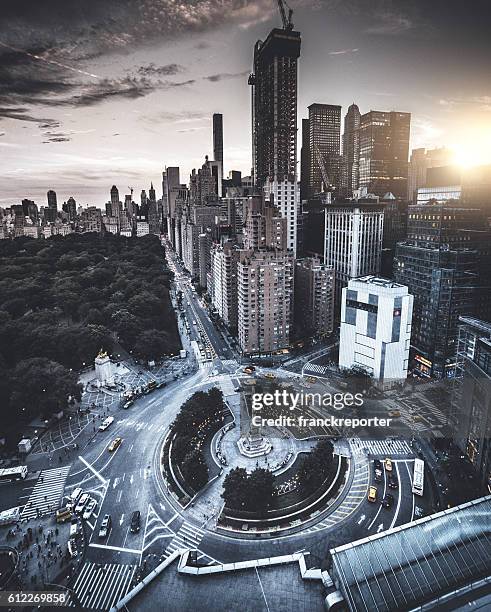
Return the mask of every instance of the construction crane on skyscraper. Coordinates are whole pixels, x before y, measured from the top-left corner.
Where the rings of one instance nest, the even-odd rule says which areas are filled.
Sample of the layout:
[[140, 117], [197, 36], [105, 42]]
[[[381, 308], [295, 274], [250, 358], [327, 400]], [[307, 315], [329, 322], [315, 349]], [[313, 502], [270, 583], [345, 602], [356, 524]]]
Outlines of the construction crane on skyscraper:
[[[283, 28], [288, 31], [292, 30], [294, 26], [292, 21], [293, 11], [284, 0], [277, 0], [280, 13], [283, 24]], [[288, 9], [288, 16], [287, 18], [285, 7]]]

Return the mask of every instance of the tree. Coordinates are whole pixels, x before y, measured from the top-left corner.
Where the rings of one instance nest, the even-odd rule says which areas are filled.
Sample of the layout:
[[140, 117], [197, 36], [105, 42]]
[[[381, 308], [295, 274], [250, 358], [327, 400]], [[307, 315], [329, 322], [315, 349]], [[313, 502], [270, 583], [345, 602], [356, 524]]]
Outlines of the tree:
[[221, 497], [224, 499], [226, 508], [244, 510], [246, 505], [248, 492], [248, 478], [247, 471], [243, 468], [238, 467], [231, 470], [227, 475], [224, 481]]
[[249, 477], [248, 482], [248, 508], [255, 511], [265, 510], [270, 504], [273, 498], [274, 482], [274, 478], [273, 473], [269, 470], [261, 468], [256, 468]]
[[181, 467], [181, 472], [185, 480], [194, 491], [200, 490], [208, 481], [208, 477], [209, 471], [208, 466], [202, 452], [197, 449], [192, 449], [184, 458]]
[[309, 495], [319, 488], [329, 475], [330, 469], [332, 464], [334, 447], [331, 441], [327, 439], [323, 439], [318, 442], [312, 451], [304, 457], [297, 472], [299, 487], [303, 494]]

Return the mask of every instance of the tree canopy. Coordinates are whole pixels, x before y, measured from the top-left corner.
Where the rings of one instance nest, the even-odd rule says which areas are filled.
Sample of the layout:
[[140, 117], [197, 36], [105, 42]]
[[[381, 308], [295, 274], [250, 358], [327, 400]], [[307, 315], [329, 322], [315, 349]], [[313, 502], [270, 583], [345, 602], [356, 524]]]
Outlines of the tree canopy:
[[[66, 405], [65, 395], [80, 396], [76, 386], [77, 371], [91, 363], [101, 347], [110, 352], [121, 347], [144, 359], [154, 359], [179, 351], [180, 343], [175, 316], [169, 296], [169, 290], [172, 274], [165, 265], [164, 251], [157, 237], [128, 238], [106, 234], [87, 233], [53, 237], [47, 240], [24, 238], [0, 241], [0, 360], [3, 377], [0, 387], [0, 405], [6, 424], [37, 414], [47, 415]], [[39, 381], [44, 378], [45, 398], [39, 397]], [[54, 370], [59, 383], [49, 374]]]

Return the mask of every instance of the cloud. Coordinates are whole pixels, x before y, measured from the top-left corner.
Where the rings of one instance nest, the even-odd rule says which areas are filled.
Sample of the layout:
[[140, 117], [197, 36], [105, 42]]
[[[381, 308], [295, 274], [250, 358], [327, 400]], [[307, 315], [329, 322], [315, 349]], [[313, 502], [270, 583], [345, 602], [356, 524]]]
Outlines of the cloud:
[[184, 69], [181, 65], [174, 63], [162, 66], [156, 66], [153, 62], [145, 66], [140, 66], [137, 71], [138, 74], [145, 77], [156, 76], [173, 76], [184, 71]]
[[463, 107], [468, 106], [473, 107], [477, 110], [487, 112], [491, 111], [491, 95], [473, 95], [475, 96], [441, 98], [438, 100], [438, 104], [446, 109], [446, 110], [451, 111], [459, 107]]
[[376, 35], [387, 35], [392, 36], [400, 34], [409, 30], [413, 29], [414, 25], [413, 21], [407, 16], [402, 14], [398, 14], [390, 12], [380, 13], [376, 16], [376, 22], [365, 29], [365, 33]]
[[19, 107], [0, 107], [0, 120], [5, 119], [11, 119], [33, 123], [37, 123], [40, 128], [43, 129], [49, 128], [50, 129], [59, 127], [60, 123], [57, 121], [50, 119], [38, 117], [29, 114], [25, 108]]
[[339, 55], [343, 55], [347, 54], [354, 53], [358, 52], [360, 50], [358, 48], [355, 48], [351, 49], [346, 49], [334, 51], [330, 51], [329, 54], [330, 55], [334, 56]]
[[206, 76], [202, 79], [211, 82], [219, 82], [219, 81], [231, 79], [243, 77], [249, 74], [251, 72], [248, 70], [236, 73], [222, 73]]

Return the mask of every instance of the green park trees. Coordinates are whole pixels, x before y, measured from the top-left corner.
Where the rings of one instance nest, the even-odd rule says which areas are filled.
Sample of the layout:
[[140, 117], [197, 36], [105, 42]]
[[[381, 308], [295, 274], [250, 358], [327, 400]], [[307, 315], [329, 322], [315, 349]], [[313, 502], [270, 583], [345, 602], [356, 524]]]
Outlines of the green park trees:
[[225, 502], [226, 507], [231, 509], [258, 512], [265, 511], [272, 501], [274, 488], [274, 476], [271, 471], [261, 468], [257, 468], [249, 474], [244, 468], [236, 468], [231, 470], [225, 478], [222, 496]]
[[[139, 239], [88, 233], [38, 240], [24, 238], [0, 241], [0, 359], [4, 381], [0, 386], [0, 402], [3, 414], [8, 414], [13, 421], [38, 414], [53, 413], [66, 404], [65, 394], [77, 397], [76, 372], [92, 362], [101, 347], [110, 352], [121, 347], [146, 360], [155, 359], [178, 351], [180, 344], [176, 321], [169, 296], [171, 274], [165, 265], [163, 249], [157, 236], [146, 236]], [[34, 380], [44, 377], [47, 400], [35, 396], [38, 386], [30, 381], [31, 375]], [[42, 367], [41, 361], [49, 362], [51, 369], [57, 367], [57, 377], [64, 383], [52, 384], [48, 369]], [[19, 388], [21, 380], [26, 389]]]
[[328, 476], [332, 464], [334, 447], [331, 441], [327, 439], [322, 439], [316, 445], [310, 453], [306, 454], [301, 463], [298, 472], [298, 485], [301, 491], [305, 495], [309, 495], [319, 488]]

